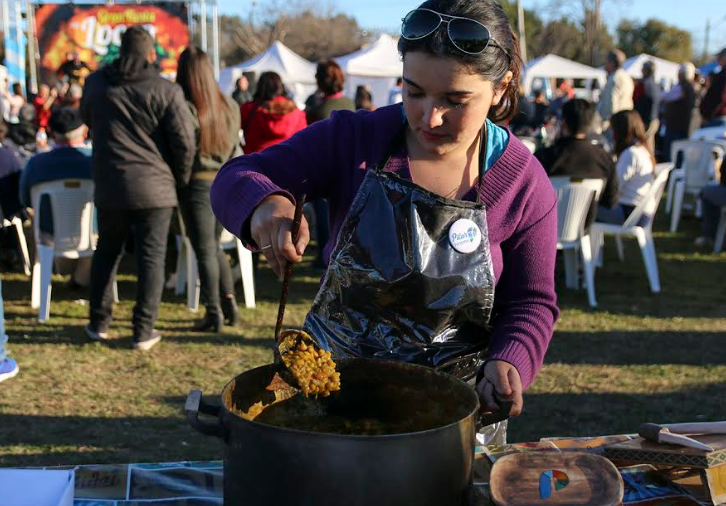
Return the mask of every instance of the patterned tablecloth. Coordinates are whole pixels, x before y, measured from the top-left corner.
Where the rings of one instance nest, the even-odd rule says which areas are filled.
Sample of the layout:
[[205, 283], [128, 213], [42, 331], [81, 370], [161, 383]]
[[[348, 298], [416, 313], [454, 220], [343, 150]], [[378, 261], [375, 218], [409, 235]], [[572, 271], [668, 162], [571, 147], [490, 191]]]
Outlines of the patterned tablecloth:
[[[202, 506], [222, 504], [223, 474], [223, 465], [221, 461], [196, 462], [146, 464], [102, 465], [85, 465], [75, 467], [75, 506], [85, 506]], [[592, 451], [599, 454], [604, 445], [617, 441], [621, 441], [629, 436], [614, 436], [604, 438], [546, 439], [539, 442], [510, 445], [503, 447], [477, 447], [474, 473], [475, 493], [471, 506], [488, 506], [488, 480], [491, 463], [501, 456], [514, 452], [529, 451]], [[625, 486], [624, 504], [644, 506], [696, 506], [700, 504], [684, 489], [670, 482], [651, 466], [636, 466], [620, 470]]]

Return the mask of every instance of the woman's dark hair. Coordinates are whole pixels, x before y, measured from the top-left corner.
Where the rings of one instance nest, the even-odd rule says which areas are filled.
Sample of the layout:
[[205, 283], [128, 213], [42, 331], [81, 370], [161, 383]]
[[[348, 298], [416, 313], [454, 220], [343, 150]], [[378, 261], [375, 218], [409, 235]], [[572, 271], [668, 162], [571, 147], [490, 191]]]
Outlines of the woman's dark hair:
[[319, 90], [323, 92], [326, 96], [333, 95], [342, 91], [345, 83], [345, 78], [342, 70], [338, 64], [332, 60], [328, 60], [318, 63], [316, 73], [316, 80]]
[[226, 100], [215, 80], [209, 56], [197, 46], [188, 46], [179, 57], [176, 81], [182, 88], [186, 99], [194, 105], [197, 111], [199, 126], [199, 149], [201, 153], [208, 155], [228, 156], [232, 152], [235, 140], [230, 138], [229, 134], [235, 121], [235, 117], [230, 105]]
[[271, 100], [279, 96], [283, 96], [288, 97], [281, 78], [276, 72], [268, 71], [261, 74], [258, 80], [255, 92], [253, 97], [255, 101], [264, 101]]
[[613, 133], [615, 154], [619, 157], [622, 152], [628, 148], [638, 143], [647, 149], [654, 164], [655, 160], [654, 154], [651, 150], [647, 141], [646, 130], [643, 122], [639, 114], [633, 110], [624, 110], [617, 113], [611, 117], [610, 122]]
[[590, 128], [594, 117], [595, 109], [594, 105], [585, 99], [575, 98], [565, 102], [562, 108], [562, 118], [567, 127], [570, 135], [573, 136], [580, 134], [586, 134]]
[[12, 90], [15, 95], [19, 96], [23, 96], [23, 94], [22, 85], [18, 82], [17, 82], [12, 85]]
[[513, 76], [498, 105], [489, 110], [489, 119], [495, 122], [505, 121], [518, 112], [518, 84], [520, 80], [520, 71], [522, 63], [518, 40], [500, 4], [493, 0], [428, 0], [419, 6], [446, 15], [469, 18], [479, 22], [487, 27], [493, 40], [483, 53], [471, 55], [458, 50], [449, 40], [446, 24], [442, 23], [436, 31], [429, 36], [416, 40], [407, 40], [401, 36], [398, 43], [398, 51], [404, 59], [408, 52], [421, 52], [438, 57], [453, 58], [470, 68], [472, 72], [480, 75], [493, 83], [496, 89], [508, 71], [512, 72]]
[[364, 109], [367, 110], [373, 110], [372, 95], [364, 85], [357, 86], [354, 101], [356, 110]]

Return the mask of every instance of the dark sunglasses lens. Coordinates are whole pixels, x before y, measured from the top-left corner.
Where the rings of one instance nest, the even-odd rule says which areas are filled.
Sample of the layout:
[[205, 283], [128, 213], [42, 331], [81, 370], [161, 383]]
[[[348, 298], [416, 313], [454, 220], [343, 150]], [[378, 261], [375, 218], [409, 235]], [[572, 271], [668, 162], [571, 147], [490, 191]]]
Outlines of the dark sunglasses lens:
[[486, 47], [490, 39], [490, 34], [488, 29], [484, 26], [474, 21], [466, 19], [452, 19], [449, 24], [449, 35], [452, 41], [457, 48], [465, 52], [474, 54], [482, 52]]
[[434, 12], [423, 10], [413, 10], [407, 14], [403, 21], [401, 32], [403, 37], [407, 39], [417, 39], [425, 37], [434, 31], [438, 26], [440, 22], [440, 17]]

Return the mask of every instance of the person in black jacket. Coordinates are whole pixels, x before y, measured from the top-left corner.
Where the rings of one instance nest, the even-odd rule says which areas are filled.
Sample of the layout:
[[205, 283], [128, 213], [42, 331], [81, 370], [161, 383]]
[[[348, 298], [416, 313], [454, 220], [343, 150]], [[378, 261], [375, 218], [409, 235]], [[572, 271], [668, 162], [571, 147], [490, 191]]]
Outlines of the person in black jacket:
[[98, 212], [99, 239], [92, 266], [90, 300], [90, 321], [85, 333], [92, 339], [102, 340], [107, 338], [111, 319], [113, 299], [112, 286], [127, 236], [133, 229], [138, 275], [137, 298], [133, 313], [134, 349], [147, 350], [160, 341], [161, 337], [154, 327], [162, 294], [167, 235], [174, 207], [178, 204], [175, 186], [185, 186], [189, 180], [196, 150], [192, 117], [180, 86], [160, 77], [154, 63], [156, 56], [153, 37], [140, 26], [133, 26], [123, 34], [119, 58], [87, 78], [80, 111], [91, 132], [93, 147], [92, 163], [95, 186], [95, 202]]
[[721, 115], [720, 110], [722, 99], [726, 85], [726, 46], [717, 55], [717, 60], [718, 64], [721, 68], [720, 72], [712, 76], [711, 83], [700, 104], [700, 111], [703, 121], [703, 126], [718, 125], [723, 122], [718, 118]]
[[[613, 158], [598, 144], [587, 138], [595, 113], [595, 106], [586, 100], [577, 98], [567, 101], [562, 107], [562, 125], [561, 136], [552, 147], [540, 149], [534, 155], [540, 162], [550, 177], [557, 176], [569, 176], [579, 178], [599, 178], [605, 180], [605, 185], [600, 195], [599, 203], [611, 208], [618, 203], [618, 178]], [[593, 201], [586, 220], [586, 227], [589, 227], [596, 218], [598, 202]]]

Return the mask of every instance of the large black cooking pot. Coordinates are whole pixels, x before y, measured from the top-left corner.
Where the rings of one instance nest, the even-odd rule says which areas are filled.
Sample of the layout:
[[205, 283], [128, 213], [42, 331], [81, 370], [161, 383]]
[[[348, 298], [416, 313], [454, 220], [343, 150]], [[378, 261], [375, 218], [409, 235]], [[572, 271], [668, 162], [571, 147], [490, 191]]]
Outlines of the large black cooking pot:
[[[274, 376], [276, 366], [268, 365], [242, 373], [224, 387], [221, 406], [209, 406], [201, 401], [201, 391], [190, 391], [186, 406], [188, 422], [199, 432], [221, 438], [224, 443], [224, 497], [226, 505], [304, 506], [460, 506], [466, 503], [471, 482], [475, 440], [475, 425], [479, 405], [476, 393], [469, 385], [453, 376], [421, 366], [383, 360], [347, 359], [337, 364], [341, 375], [341, 391], [325, 399], [306, 399], [300, 395], [270, 406], [252, 422], [234, 413], [244, 412], [257, 402], [271, 403], [274, 397], [266, 388]], [[199, 412], [216, 417], [215, 422], [205, 422], [198, 418]], [[368, 435], [344, 434], [359, 431], [364, 426]]]

